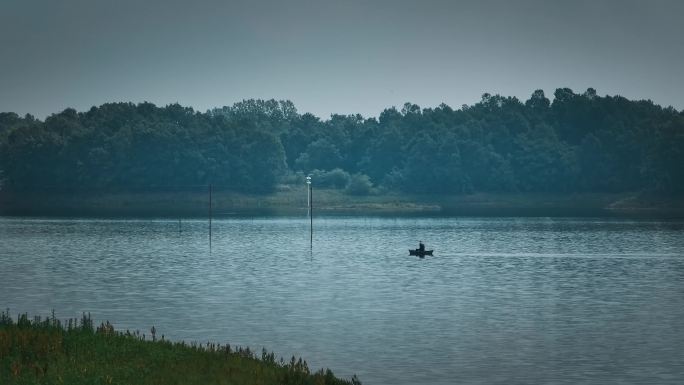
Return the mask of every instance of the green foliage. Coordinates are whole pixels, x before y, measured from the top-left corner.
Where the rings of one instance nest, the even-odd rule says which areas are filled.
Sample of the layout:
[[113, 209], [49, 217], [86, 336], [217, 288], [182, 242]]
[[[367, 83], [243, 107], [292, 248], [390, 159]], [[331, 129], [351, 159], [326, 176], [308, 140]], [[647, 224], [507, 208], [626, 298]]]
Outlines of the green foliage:
[[346, 188], [346, 193], [353, 195], [368, 195], [374, 192], [373, 185], [370, 179], [370, 177], [364, 174], [357, 173], [357, 174], [352, 175], [350, 180]]
[[62, 323], [53, 316], [43, 320], [38, 317], [31, 320], [25, 315], [21, 315], [16, 322], [5, 312], [0, 312], [0, 384], [7, 384], [168, 384], [251, 384], [326, 384], [330, 385], [361, 384], [355, 376], [349, 381], [337, 378], [329, 369], [311, 372], [306, 361], [293, 357], [286, 363], [281, 359], [277, 361], [274, 354], [263, 350], [259, 356], [248, 348], [211, 344], [188, 344], [166, 341], [153, 327], [147, 336], [138, 332], [118, 332], [107, 322], [95, 328], [89, 315]]
[[140, 190], [186, 188], [190, 186], [213, 184], [228, 189], [251, 192], [272, 191], [278, 178], [286, 171], [284, 150], [277, 135], [218, 115], [195, 113], [192, 109], [175, 105], [159, 108], [149, 103], [136, 104], [107, 104], [84, 113], [69, 109], [49, 117], [43, 122], [20, 122], [8, 135], [1, 152], [0, 164], [5, 173], [7, 186], [18, 191], [105, 189], [112, 190]]
[[372, 193], [371, 179], [378, 187], [414, 193], [462, 194], [467, 193], [556, 192], [567, 193], [643, 191], [670, 194], [684, 194], [683, 156], [684, 114], [672, 108], [663, 108], [648, 101], [631, 101], [619, 96], [599, 96], [593, 88], [579, 95], [567, 88], [555, 90], [553, 103], [538, 89], [524, 103], [514, 97], [484, 94], [480, 102], [455, 110], [445, 105], [423, 109], [412, 103], [382, 111], [377, 119], [351, 115], [333, 115], [325, 122], [310, 114], [299, 114], [291, 101], [249, 100], [203, 113], [175, 104], [161, 108], [149, 103], [137, 104], [126, 103], [106, 104], [81, 114], [70, 108], [43, 121], [10, 113], [0, 113], [0, 168], [5, 188], [20, 191], [59, 190], [169, 190], [212, 183], [218, 188], [247, 192], [273, 192], [277, 183], [301, 180], [292, 176], [313, 173], [315, 186], [341, 188], [355, 194]]
[[295, 166], [299, 169], [306, 171], [314, 170], [314, 168], [331, 169], [340, 164], [342, 157], [339, 150], [336, 145], [324, 138], [313, 141], [307, 146], [305, 150], [295, 161]]
[[334, 169], [329, 171], [315, 170], [311, 173], [311, 175], [316, 184], [317, 187], [330, 188], [342, 189], [349, 185], [351, 178], [349, 173], [339, 168]]

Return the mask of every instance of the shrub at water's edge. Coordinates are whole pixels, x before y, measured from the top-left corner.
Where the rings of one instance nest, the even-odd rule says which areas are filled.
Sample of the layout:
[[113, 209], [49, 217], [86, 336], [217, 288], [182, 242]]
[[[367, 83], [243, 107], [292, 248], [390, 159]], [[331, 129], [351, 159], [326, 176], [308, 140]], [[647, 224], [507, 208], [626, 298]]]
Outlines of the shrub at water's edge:
[[53, 316], [44, 320], [37, 317], [32, 320], [25, 315], [20, 315], [15, 323], [8, 311], [0, 313], [0, 383], [5, 384], [233, 384], [361, 384], [355, 375], [351, 380], [339, 379], [329, 370], [310, 371], [306, 361], [292, 357], [290, 361], [276, 360], [274, 354], [262, 349], [260, 358], [248, 348], [233, 348], [229, 345], [207, 344], [189, 344], [167, 341], [153, 329], [148, 337], [138, 332], [116, 332], [109, 322], [96, 327], [89, 315], [62, 323]]
[[[450, 195], [444, 194], [412, 194], [387, 192], [373, 186], [362, 185], [358, 194], [364, 193], [368, 195], [351, 195], [344, 189], [314, 188], [315, 215], [338, 214], [363, 215], [419, 215], [532, 216], [636, 216], [684, 218], [684, 197], [666, 199], [661, 196], [634, 193], [566, 194], [543, 194], [519, 193]], [[17, 194], [0, 191], [0, 215], [128, 217], [191, 218], [205, 218], [208, 214], [209, 191], [205, 188], [186, 192], [143, 192], [87, 194], [27, 193]], [[218, 218], [245, 215], [289, 215], [306, 217], [307, 213], [307, 197], [306, 185], [279, 185], [279, 191], [269, 194], [244, 194], [214, 189], [212, 197], [213, 217]]]

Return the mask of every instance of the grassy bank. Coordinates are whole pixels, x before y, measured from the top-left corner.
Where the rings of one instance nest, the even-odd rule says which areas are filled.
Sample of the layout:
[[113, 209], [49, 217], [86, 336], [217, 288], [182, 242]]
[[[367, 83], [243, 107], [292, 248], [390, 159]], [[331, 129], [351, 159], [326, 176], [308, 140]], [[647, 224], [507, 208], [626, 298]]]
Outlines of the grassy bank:
[[15, 321], [4, 311], [0, 316], [0, 384], [185, 384], [230, 384], [234, 385], [279, 384], [322, 384], [355, 385], [361, 383], [354, 377], [349, 381], [337, 378], [328, 370], [311, 373], [306, 362], [293, 357], [288, 361], [276, 360], [273, 354], [262, 351], [258, 356], [250, 350], [219, 345], [188, 345], [184, 343], [170, 342], [156, 334], [146, 335], [138, 333], [118, 332], [108, 323], [95, 327], [88, 315], [62, 323], [53, 317], [43, 320], [36, 318], [32, 320], [22, 315]]
[[[367, 214], [490, 215], [496, 216], [519, 215], [544, 216], [621, 215], [679, 217], [684, 216], [684, 198], [652, 196], [635, 193], [609, 194], [605, 193], [585, 194], [537, 194], [531, 193], [451, 195], [430, 194], [414, 195], [391, 192], [364, 196], [347, 195], [342, 190], [326, 189], [314, 189], [315, 209], [317, 213]], [[20, 194], [0, 191], [0, 215], [67, 215], [106, 216], [206, 217], [208, 213], [209, 194], [205, 187], [192, 191], [130, 192], [86, 192], [64, 193], [49, 192]], [[212, 191], [212, 209], [215, 217], [245, 214], [269, 214], [304, 215], [307, 211], [307, 194], [304, 186], [282, 186], [278, 191], [270, 194], [252, 195], [216, 190]]]

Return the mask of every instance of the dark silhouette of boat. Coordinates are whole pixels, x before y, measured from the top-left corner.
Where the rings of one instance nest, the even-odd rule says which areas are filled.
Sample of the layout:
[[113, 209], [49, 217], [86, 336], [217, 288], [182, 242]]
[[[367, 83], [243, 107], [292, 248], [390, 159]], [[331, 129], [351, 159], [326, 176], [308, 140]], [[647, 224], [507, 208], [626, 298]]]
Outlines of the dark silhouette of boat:
[[409, 255], [411, 255], [418, 256], [422, 258], [427, 255], [432, 256], [433, 254], [433, 250], [410, 249], [409, 249]]

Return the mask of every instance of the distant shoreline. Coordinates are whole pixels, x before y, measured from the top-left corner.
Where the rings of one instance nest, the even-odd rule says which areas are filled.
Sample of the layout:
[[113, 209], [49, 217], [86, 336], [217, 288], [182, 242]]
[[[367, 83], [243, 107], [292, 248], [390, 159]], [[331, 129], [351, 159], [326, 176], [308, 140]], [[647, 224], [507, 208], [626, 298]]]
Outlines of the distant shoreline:
[[[648, 197], [636, 193], [628, 194], [534, 194], [530, 193], [453, 195], [437, 194], [418, 195], [391, 193], [363, 196], [346, 195], [342, 190], [323, 189], [314, 191], [314, 212], [318, 215], [367, 215], [390, 216], [394, 215], [439, 216], [598, 216], [684, 218], [684, 198]], [[204, 191], [182, 192], [92, 192], [70, 193], [15, 193], [0, 191], [0, 215], [13, 216], [152, 217], [172, 218], [185, 217], [207, 217], [209, 213], [209, 193]], [[212, 195], [212, 213], [213, 217], [276, 215], [305, 216], [307, 212], [307, 197], [305, 188], [285, 186], [276, 192], [262, 195], [237, 193], [228, 191], [214, 191]]]

